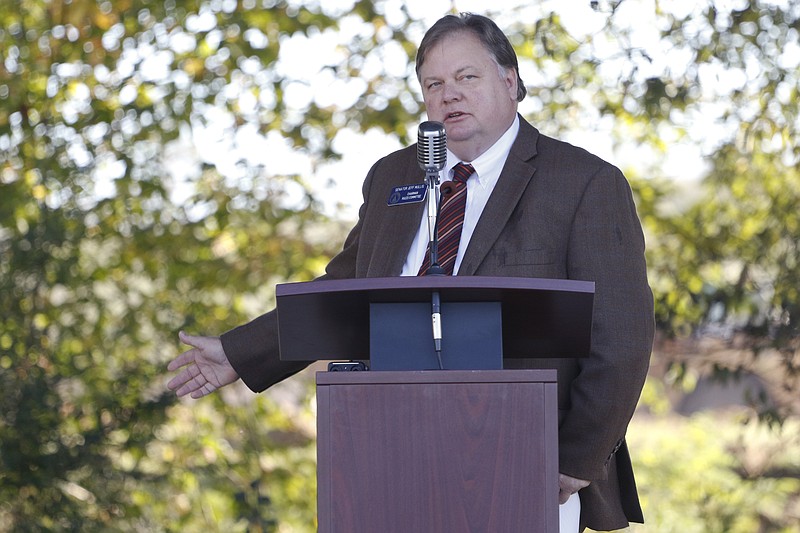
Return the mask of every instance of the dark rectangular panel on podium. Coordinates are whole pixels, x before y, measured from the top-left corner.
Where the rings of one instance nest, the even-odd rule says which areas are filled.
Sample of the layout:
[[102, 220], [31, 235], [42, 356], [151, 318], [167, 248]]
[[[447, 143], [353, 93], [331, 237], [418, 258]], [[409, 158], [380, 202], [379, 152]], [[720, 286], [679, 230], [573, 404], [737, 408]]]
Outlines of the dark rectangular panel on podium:
[[[439, 291], [443, 305], [457, 303], [498, 302], [502, 319], [502, 358], [539, 357], [543, 358], [584, 357], [589, 354], [594, 292], [594, 283], [585, 281], [527, 278], [460, 276], [432, 277], [428, 276], [331, 280], [283, 284], [276, 287], [281, 360], [293, 361], [370, 359], [371, 304], [430, 303], [432, 292]], [[443, 328], [447, 328], [447, 314], [442, 314]]]
[[552, 370], [330, 372], [317, 374], [318, 428], [318, 512], [320, 533], [370, 533], [388, 531], [423, 531], [427, 533], [449, 533], [459, 531], [531, 531], [539, 533], [558, 533], [558, 479], [556, 371]]

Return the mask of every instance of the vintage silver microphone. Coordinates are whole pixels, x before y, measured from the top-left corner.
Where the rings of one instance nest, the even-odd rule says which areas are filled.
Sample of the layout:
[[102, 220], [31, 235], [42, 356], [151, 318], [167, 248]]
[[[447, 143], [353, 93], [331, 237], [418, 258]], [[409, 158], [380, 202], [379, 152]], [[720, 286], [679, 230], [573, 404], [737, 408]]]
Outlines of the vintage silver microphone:
[[444, 273], [438, 263], [438, 239], [436, 233], [436, 221], [438, 213], [439, 199], [439, 193], [438, 186], [441, 172], [444, 168], [447, 160], [446, 139], [446, 132], [443, 124], [435, 121], [425, 121], [418, 127], [417, 157], [419, 166], [426, 172], [427, 196], [427, 205], [430, 255], [430, 268], [427, 275], [443, 275]]
[[[438, 263], [438, 239], [436, 227], [439, 204], [439, 191], [438, 186], [441, 172], [445, 167], [447, 161], [446, 138], [446, 132], [443, 124], [435, 121], [425, 121], [418, 128], [417, 156], [419, 165], [426, 172], [428, 225], [429, 233], [430, 267], [425, 275], [444, 275], [444, 271]], [[441, 353], [442, 347], [442, 330], [439, 291], [432, 291], [432, 325], [434, 346], [438, 362], [439, 368], [443, 369]]]

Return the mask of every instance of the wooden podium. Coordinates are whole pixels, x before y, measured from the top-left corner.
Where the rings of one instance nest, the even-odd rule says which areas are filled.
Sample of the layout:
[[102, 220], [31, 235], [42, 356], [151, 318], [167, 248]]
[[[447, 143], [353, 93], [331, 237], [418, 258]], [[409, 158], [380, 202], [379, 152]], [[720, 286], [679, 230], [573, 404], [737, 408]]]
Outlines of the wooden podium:
[[[278, 285], [277, 292], [281, 358], [286, 360], [365, 359], [391, 367], [385, 371], [323, 372], [317, 374], [318, 523], [320, 533], [520, 531], [544, 533], [558, 533], [558, 451], [556, 370], [513, 370], [491, 369], [498, 354], [473, 353], [499, 348], [499, 361], [506, 357], [585, 357], [589, 351], [594, 283], [577, 281], [454, 276], [450, 277], [378, 278]], [[429, 302], [433, 291], [439, 291], [443, 306], [443, 355], [446, 370], [428, 370], [434, 359]], [[466, 307], [463, 323], [450, 321], [445, 303]], [[444, 343], [450, 338], [473, 335], [469, 342]], [[479, 370], [466, 369], [462, 366], [465, 358]], [[482, 326], [485, 321], [498, 324], [487, 329]], [[399, 358], [401, 371], [392, 369]]]
[[319, 532], [371, 533], [376, 532], [559, 532], [556, 379], [554, 370], [503, 370], [499, 371], [472, 371], [330, 372], [317, 374], [318, 420], [318, 510]]

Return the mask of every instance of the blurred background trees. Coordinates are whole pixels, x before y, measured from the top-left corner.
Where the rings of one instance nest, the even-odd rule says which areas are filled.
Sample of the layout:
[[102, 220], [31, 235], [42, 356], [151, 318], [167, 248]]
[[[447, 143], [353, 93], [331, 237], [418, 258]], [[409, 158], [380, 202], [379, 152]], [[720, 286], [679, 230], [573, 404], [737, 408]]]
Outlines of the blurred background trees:
[[[311, 279], [339, 247], [353, 211], [337, 211], [336, 188], [364, 177], [345, 174], [334, 162], [353, 153], [364, 169], [380, 154], [365, 151], [362, 132], [390, 147], [413, 141], [423, 110], [410, 59], [427, 25], [452, 6], [445, 1], [429, 21], [403, 2], [168, 1], [0, 0], [0, 506], [0, 530], [187, 530], [314, 531], [315, 507], [313, 390], [305, 378], [294, 379], [259, 397], [237, 387], [199, 402], [179, 402], [165, 392], [164, 363], [178, 352], [176, 331], [222, 332], [270, 308], [275, 282]], [[634, 185], [648, 240], [651, 283], [656, 296], [659, 334], [652, 375], [642, 402], [645, 421], [633, 428], [650, 531], [795, 531], [800, 497], [797, 464], [798, 368], [800, 189], [797, 105], [800, 7], [777, 1], [638, 2], [609, 0], [577, 7], [579, 26], [556, 3], [512, 6], [493, 12], [455, 2], [455, 7], [491, 14], [513, 39], [530, 93], [520, 111], [542, 130], [585, 146], [622, 166]], [[712, 421], [693, 418], [683, 433], [664, 429], [663, 417], [701, 383], [733, 384], [749, 376], [757, 379], [740, 400], [769, 425], [714, 431]], [[669, 512], [666, 499], [694, 513]], [[651, 17], [644, 33], [637, 8]], [[606, 133], [601, 144], [586, 132]]]

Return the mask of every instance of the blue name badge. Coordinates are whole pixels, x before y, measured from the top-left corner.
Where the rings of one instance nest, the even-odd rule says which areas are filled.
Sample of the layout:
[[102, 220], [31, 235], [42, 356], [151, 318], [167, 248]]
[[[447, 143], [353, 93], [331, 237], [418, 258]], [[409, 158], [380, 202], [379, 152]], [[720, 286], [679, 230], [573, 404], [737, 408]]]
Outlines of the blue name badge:
[[393, 189], [388, 199], [387, 204], [390, 206], [400, 205], [412, 203], [417, 203], [422, 201], [426, 198], [427, 185], [424, 183], [410, 185], [400, 186]]

